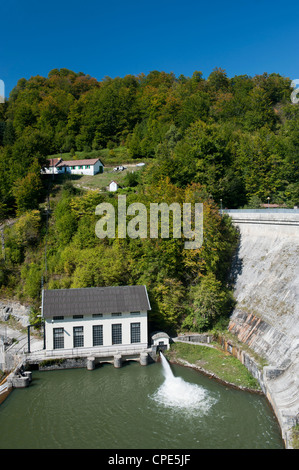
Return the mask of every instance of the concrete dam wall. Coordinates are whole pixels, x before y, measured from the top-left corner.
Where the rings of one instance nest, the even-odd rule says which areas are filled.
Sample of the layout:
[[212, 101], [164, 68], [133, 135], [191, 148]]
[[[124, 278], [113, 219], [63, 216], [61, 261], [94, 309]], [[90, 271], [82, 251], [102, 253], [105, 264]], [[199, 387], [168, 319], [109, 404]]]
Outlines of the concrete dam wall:
[[240, 231], [240, 243], [233, 263], [232, 276], [234, 282], [236, 305], [229, 324], [229, 330], [243, 343], [249, 346], [254, 352], [267, 361], [267, 367], [263, 368], [258, 378], [264, 391], [273, 407], [280, 424], [286, 445], [290, 447], [290, 428], [299, 423], [299, 210], [274, 211], [270, 210], [241, 210], [226, 211]]

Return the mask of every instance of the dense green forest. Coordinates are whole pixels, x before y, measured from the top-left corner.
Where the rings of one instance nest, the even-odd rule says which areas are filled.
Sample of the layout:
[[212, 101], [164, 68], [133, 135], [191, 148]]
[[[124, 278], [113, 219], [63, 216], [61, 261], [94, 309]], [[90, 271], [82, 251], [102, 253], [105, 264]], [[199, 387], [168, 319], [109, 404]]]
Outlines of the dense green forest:
[[[61, 288], [109, 285], [146, 284], [152, 305], [151, 321], [160, 327], [200, 330], [211, 327], [230, 312], [233, 302], [227, 275], [238, 237], [228, 217], [219, 215], [219, 203], [228, 208], [257, 207], [270, 197], [270, 202], [292, 207], [299, 202], [298, 154], [299, 132], [299, 107], [291, 102], [290, 80], [277, 74], [266, 74], [250, 77], [245, 75], [228, 78], [223, 69], [215, 69], [206, 80], [200, 72], [194, 72], [191, 78], [155, 71], [148, 74], [114, 79], [107, 77], [100, 81], [82, 73], [76, 73], [66, 69], [54, 69], [45, 77], [38, 76], [19, 80], [5, 104], [0, 105], [0, 220], [6, 222], [0, 269], [1, 295], [14, 297], [31, 302], [38, 310], [42, 281], [46, 288]], [[109, 161], [119, 165], [125, 161], [146, 161], [145, 170], [127, 175], [124, 192], [128, 203], [135, 202], [204, 202], [204, 244], [199, 250], [184, 250], [182, 239], [98, 239], [95, 235], [96, 216], [94, 212], [96, 205], [105, 200], [117, 205], [116, 196], [105, 192], [79, 190], [71, 180], [52, 181], [40, 173], [48, 155], [68, 154], [68, 160], [77, 155], [109, 156]], [[13, 220], [13, 225], [7, 225], [7, 220]]]

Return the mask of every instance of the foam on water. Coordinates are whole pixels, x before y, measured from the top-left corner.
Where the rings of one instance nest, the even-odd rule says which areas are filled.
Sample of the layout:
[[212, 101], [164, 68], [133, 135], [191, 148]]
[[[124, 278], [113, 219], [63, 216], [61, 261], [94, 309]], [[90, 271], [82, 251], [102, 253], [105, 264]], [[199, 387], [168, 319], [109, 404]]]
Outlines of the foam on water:
[[198, 415], [203, 415], [207, 413], [211, 407], [217, 400], [210, 395], [202, 386], [186, 382], [180, 377], [175, 377], [168, 362], [161, 352], [160, 354], [165, 378], [163, 383], [152, 397], [155, 401], [161, 405], [186, 412]]

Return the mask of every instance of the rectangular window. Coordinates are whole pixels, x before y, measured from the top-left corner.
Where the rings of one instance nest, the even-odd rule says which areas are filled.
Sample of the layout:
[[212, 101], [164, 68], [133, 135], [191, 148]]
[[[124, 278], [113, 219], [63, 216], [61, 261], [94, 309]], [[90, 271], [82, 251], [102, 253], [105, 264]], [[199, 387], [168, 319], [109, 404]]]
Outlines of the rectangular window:
[[83, 326], [78, 326], [80, 327], [73, 327], [73, 346], [74, 348], [79, 347], [83, 347], [84, 345], [84, 341]]
[[121, 344], [122, 342], [122, 325], [120, 324], [113, 324], [112, 327], [112, 344]]
[[64, 320], [64, 316], [53, 316], [53, 320], [56, 321], [60, 320]]
[[64, 348], [64, 328], [54, 328], [53, 331], [53, 349], [60, 349]]
[[118, 312], [110, 314], [114, 317], [121, 316], [122, 315], [121, 312]]
[[131, 315], [140, 315], [140, 311], [136, 311], [134, 312], [130, 312]]
[[97, 313], [99, 314], [92, 314], [92, 317], [95, 318], [99, 317], [103, 317], [103, 314], [101, 313]]
[[131, 343], [139, 343], [140, 341], [140, 323], [131, 323]]
[[102, 346], [103, 344], [103, 325], [94, 325], [93, 328], [93, 346]]
[[83, 315], [73, 315], [73, 319], [83, 319]]

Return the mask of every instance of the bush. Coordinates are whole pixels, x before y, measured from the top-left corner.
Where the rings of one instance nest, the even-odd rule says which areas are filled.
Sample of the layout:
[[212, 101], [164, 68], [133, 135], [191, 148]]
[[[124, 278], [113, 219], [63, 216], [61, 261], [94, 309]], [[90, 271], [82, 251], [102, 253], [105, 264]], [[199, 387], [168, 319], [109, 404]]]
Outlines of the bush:
[[220, 281], [218, 281], [213, 273], [209, 273], [203, 277], [199, 284], [190, 288], [191, 311], [184, 321], [182, 326], [192, 331], [197, 331], [199, 332], [207, 329], [213, 325], [220, 317], [227, 317], [232, 308], [233, 300], [231, 293], [225, 289], [223, 287]]
[[31, 265], [23, 265], [21, 272], [21, 277], [24, 282], [24, 286], [23, 291], [26, 297], [33, 299], [39, 299], [40, 295], [41, 287], [41, 282], [42, 272], [40, 266], [34, 263], [29, 264]]

